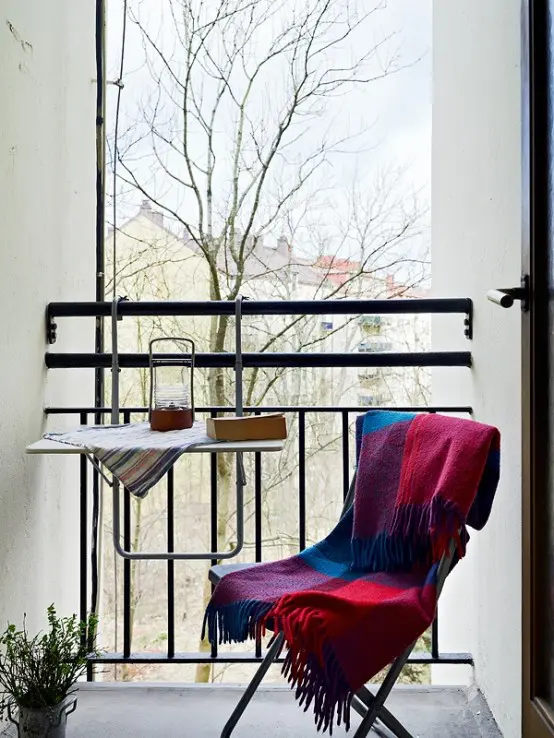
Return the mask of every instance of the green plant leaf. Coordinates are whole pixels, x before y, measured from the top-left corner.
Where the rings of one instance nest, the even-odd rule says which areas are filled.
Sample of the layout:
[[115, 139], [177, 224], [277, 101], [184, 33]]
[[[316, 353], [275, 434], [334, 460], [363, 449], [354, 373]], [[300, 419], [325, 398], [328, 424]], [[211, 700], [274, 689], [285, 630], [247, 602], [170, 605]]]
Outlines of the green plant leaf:
[[97, 617], [91, 613], [85, 622], [78, 621], [76, 614], [69, 617], [59, 617], [53, 604], [47, 608], [48, 629], [32, 637], [28, 634], [25, 615], [22, 630], [18, 630], [11, 622], [0, 636], [0, 715], [4, 715], [9, 707], [24, 707], [31, 708], [54, 707], [75, 690], [76, 682], [86, 669], [88, 659], [98, 653], [96, 647]]

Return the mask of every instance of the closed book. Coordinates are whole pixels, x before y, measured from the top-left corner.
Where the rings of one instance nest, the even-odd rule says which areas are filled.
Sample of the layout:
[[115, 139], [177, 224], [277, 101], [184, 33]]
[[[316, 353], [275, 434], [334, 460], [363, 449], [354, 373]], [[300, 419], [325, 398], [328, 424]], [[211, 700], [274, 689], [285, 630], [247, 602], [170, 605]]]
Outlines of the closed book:
[[287, 437], [287, 433], [285, 416], [281, 414], [265, 414], [267, 415], [239, 417], [208, 418], [206, 422], [208, 436], [214, 440], [229, 441], [274, 440], [282, 440]]

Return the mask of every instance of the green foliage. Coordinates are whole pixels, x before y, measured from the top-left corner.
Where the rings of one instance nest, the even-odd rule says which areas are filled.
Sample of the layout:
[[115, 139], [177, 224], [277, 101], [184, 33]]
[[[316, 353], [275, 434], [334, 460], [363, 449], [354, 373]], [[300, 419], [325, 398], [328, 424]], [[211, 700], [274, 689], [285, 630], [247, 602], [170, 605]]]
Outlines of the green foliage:
[[75, 684], [86, 668], [88, 657], [96, 654], [95, 644], [97, 617], [91, 614], [86, 622], [78, 621], [76, 615], [58, 618], [54, 604], [48, 608], [48, 629], [32, 637], [28, 634], [24, 617], [23, 629], [19, 630], [11, 623], [0, 637], [0, 716], [11, 707], [21, 707], [35, 709], [54, 707], [75, 690]]

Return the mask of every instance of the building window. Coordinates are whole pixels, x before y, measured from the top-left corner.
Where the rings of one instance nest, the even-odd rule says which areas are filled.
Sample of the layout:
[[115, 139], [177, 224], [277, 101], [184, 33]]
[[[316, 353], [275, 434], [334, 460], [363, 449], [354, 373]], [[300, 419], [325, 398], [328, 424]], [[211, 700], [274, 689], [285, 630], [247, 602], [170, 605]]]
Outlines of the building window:
[[358, 378], [360, 389], [365, 390], [373, 390], [381, 381], [381, 370], [377, 367], [366, 367], [358, 371]]
[[374, 407], [379, 406], [383, 404], [383, 399], [380, 395], [376, 394], [360, 394], [358, 398], [359, 405], [363, 407]]
[[364, 334], [367, 335], [380, 335], [382, 326], [382, 317], [378, 315], [362, 315], [359, 319], [359, 323]]
[[392, 344], [390, 341], [378, 340], [363, 340], [358, 346], [358, 352], [367, 353], [387, 352], [392, 350]]

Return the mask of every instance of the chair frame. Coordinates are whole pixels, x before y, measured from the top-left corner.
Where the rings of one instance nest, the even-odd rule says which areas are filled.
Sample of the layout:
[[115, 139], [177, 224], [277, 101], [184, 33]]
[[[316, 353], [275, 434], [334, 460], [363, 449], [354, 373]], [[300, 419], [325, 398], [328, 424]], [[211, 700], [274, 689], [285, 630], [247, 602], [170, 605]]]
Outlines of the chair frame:
[[[378, 691], [374, 693], [365, 685], [353, 696], [352, 707], [362, 718], [362, 720], [352, 738], [366, 738], [372, 729], [383, 738], [415, 738], [390, 711], [385, 707], [385, 703], [410, 655], [416, 644], [414, 643], [392, 662]], [[284, 635], [280, 633], [272, 638], [265, 656], [260, 665], [222, 730], [220, 738], [229, 738], [272, 664], [277, 660], [284, 646]], [[452, 540], [439, 565], [437, 576], [437, 599], [439, 598], [446, 578], [451, 570], [456, 548], [455, 540]], [[353, 503], [356, 475], [354, 474], [349, 490], [344, 502], [341, 518]]]

